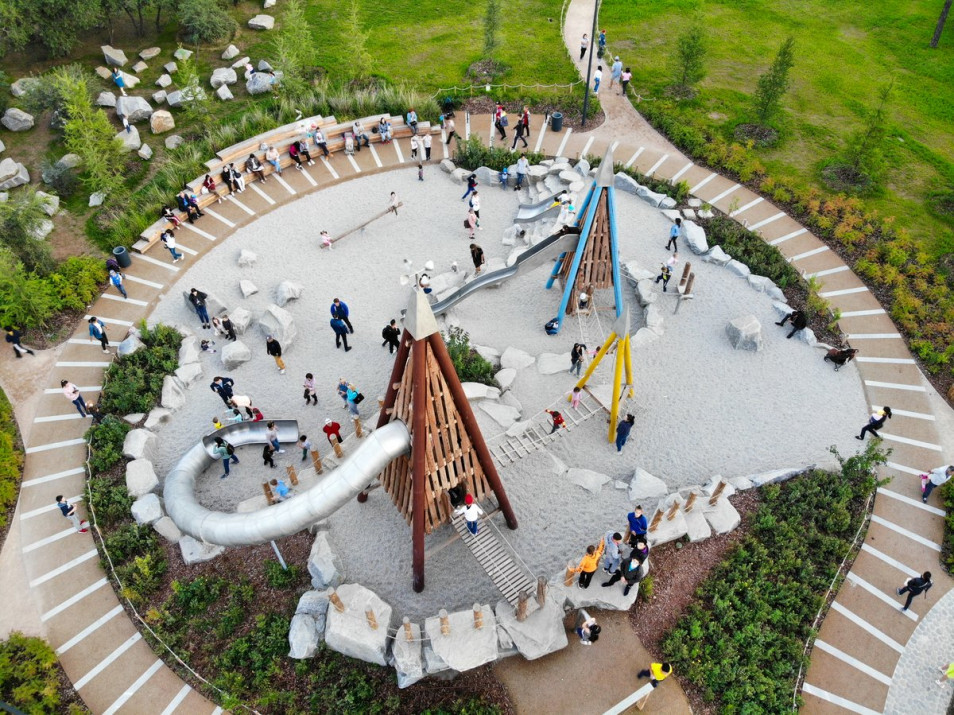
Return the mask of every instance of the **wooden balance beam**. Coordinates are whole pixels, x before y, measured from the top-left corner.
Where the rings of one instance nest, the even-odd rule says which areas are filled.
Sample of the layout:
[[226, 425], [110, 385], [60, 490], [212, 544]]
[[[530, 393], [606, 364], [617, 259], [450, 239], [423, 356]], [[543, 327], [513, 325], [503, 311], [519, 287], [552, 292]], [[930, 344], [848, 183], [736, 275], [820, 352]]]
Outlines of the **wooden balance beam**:
[[[383, 217], [399, 208], [403, 207], [403, 202], [399, 202], [396, 207], [390, 207], [376, 214], [367, 220], [351, 229], [331, 239], [331, 245], [354, 233], [364, 228], [371, 223]], [[322, 243], [321, 248], [328, 248], [329, 246]]]

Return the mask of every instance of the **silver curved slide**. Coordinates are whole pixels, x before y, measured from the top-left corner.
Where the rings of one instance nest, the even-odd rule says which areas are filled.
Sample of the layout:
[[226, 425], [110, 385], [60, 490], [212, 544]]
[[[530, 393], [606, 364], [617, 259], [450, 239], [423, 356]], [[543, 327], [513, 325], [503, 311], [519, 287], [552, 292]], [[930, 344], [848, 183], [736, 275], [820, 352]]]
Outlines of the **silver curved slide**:
[[[245, 421], [226, 426], [203, 437], [202, 441], [209, 455], [213, 456], [212, 450], [215, 445], [215, 438], [220, 437], [234, 446], [243, 446], [247, 444], [264, 444], [266, 440], [264, 436], [267, 429], [267, 421], [254, 422]], [[279, 440], [283, 443], [296, 443], [299, 437], [298, 424], [296, 420], [269, 420], [274, 422], [279, 434]]]
[[[200, 505], [195, 496], [196, 479], [216, 459], [209, 454], [204, 440], [186, 452], [165, 479], [163, 494], [167, 512], [179, 529], [200, 541], [225, 546], [236, 546], [258, 544], [296, 533], [329, 516], [367, 487], [389, 462], [410, 450], [410, 434], [402, 422], [394, 421], [367, 435], [356, 450], [336, 469], [306, 491], [276, 505], [250, 513], [228, 513], [212, 511]], [[264, 445], [264, 422], [235, 424], [230, 428], [253, 427], [260, 425], [261, 429], [236, 429], [227, 436], [221, 435], [230, 427], [216, 432], [234, 445], [259, 443]], [[276, 420], [281, 440], [285, 441], [282, 429], [294, 424], [294, 442], [298, 437], [297, 423], [293, 420]]]
[[451, 294], [431, 306], [435, 315], [440, 314], [478, 290], [497, 284], [513, 276], [519, 271], [532, 269], [561, 253], [575, 249], [580, 237], [580, 228], [569, 228], [564, 232], [551, 235], [519, 255], [513, 264], [505, 268], [478, 276]]
[[540, 201], [533, 204], [521, 205], [518, 210], [515, 222], [533, 222], [543, 218], [558, 215], [561, 207], [558, 198], [559, 194], [553, 194]]

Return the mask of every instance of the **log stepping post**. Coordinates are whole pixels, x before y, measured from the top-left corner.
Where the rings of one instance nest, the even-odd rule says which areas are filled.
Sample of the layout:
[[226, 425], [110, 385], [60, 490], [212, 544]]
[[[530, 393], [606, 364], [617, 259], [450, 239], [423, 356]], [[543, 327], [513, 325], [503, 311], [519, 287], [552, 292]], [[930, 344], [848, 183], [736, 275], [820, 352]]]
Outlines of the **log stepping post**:
[[697, 497], [697, 492], [692, 492], [686, 502], [683, 509], [685, 513], [691, 512], [694, 506], [694, 503]]
[[516, 612], [516, 619], [519, 623], [525, 621], [528, 615], [527, 611], [528, 607], [529, 594], [525, 591], [524, 591], [519, 594]]
[[541, 575], [537, 580], [536, 600], [541, 609], [545, 604], [547, 589], [547, 579]]
[[663, 516], [663, 511], [657, 510], [647, 531], [651, 533], [656, 531]]
[[268, 504], [272, 506], [275, 502], [274, 496], [268, 482], [263, 482], [262, 487]]
[[366, 609], [366, 616], [369, 627], [373, 630], [377, 630], [378, 626], [375, 615], [372, 609], [370, 607]]
[[474, 603], [473, 608], [474, 626], [475, 630], [480, 630], [483, 626], [483, 617], [481, 607], [479, 603]]
[[363, 437], [363, 434], [360, 419], [355, 417], [353, 421], [354, 422], [355, 432], [356, 437], [361, 438]]
[[413, 632], [411, 627], [411, 623], [409, 618], [405, 616], [402, 622], [406, 641], [410, 643], [413, 639]]
[[675, 500], [670, 508], [666, 514], [666, 519], [671, 521], [675, 517], [678, 512], [680, 505], [679, 501]]
[[568, 587], [572, 586], [575, 574], [573, 562], [568, 562], [566, 571], [564, 579], [564, 586]]
[[716, 489], [713, 493], [709, 500], [709, 506], [715, 506], [718, 500], [722, 494], [725, 488], [726, 484], [724, 481], [720, 481], [720, 482]]
[[323, 468], [321, 463], [320, 456], [317, 450], [312, 450], [310, 453], [312, 459], [313, 465], [316, 471], [316, 474], [322, 474]]
[[293, 465], [287, 465], [286, 469], [290, 482], [294, 486], [298, 486], [298, 480], [297, 473]]
[[341, 444], [336, 441], [333, 442], [333, 447], [336, 457], [340, 459], [343, 458], [343, 451], [340, 445]]
[[441, 634], [444, 636], [450, 635], [450, 627], [448, 615], [446, 609], [440, 609], [439, 613]]

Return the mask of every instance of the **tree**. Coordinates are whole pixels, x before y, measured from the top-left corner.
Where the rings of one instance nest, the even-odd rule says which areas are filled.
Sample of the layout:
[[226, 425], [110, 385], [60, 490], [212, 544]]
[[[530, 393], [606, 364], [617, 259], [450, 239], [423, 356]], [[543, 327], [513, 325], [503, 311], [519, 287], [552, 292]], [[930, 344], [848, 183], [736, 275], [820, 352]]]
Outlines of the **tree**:
[[500, 21], [500, 0], [487, 0], [487, 4], [485, 12], [483, 24], [484, 28], [484, 54], [486, 58], [492, 59], [496, 50], [499, 46], [499, 39], [498, 32]]
[[183, 98], [183, 113], [188, 122], [202, 123], [212, 114], [212, 102], [211, 97], [202, 86], [202, 80], [199, 74], [194, 54], [179, 62], [177, 75]]
[[788, 90], [790, 85], [789, 73], [794, 63], [794, 38], [789, 36], [780, 48], [770, 68], [759, 77], [753, 102], [758, 124], [766, 125], [770, 120], [780, 109], [781, 99]]
[[316, 60], [316, 55], [311, 28], [306, 18], [301, 0], [288, 0], [285, 4], [285, 9], [280, 28], [273, 36], [272, 51], [276, 65], [284, 74], [278, 90], [293, 98], [302, 97], [310, 91], [310, 79]]
[[178, 17], [186, 40], [191, 43], [198, 44], [209, 44], [229, 37], [235, 32], [237, 25], [230, 15], [224, 10], [217, 0], [182, 0], [178, 7]]
[[874, 108], [866, 113], [865, 121], [861, 129], [855, 133], [849, 141], [845, 155], [849, 167], [858, 175], [867, 174], [874, 175], [880, 167], [881, 161], [881, 149], [886, 132], [887, 122], [887, 106], [893, 91], [893, 79], [879, 90], [879, 102]]
[[29, 28], [30, 39], [39, 43], [45, 48], [50, 56], [59, 57], [68, 55], [78, 41], [81, 34], [87, 30], [102, 26], [104, 19], [99, 0], [44, 0], [40, 2], [19, 2], [17, 6], [25, 27]]
[[952, 6], [953, 0], [946, 0], [940, 14], [933, 37], [930, 44], [931, 48], [937, 48], [943, 31], [946, 20]]
[[344, 26], [344, 31], [347, 50], [346, 56], [350, 58], [354, 79], [365, 79], [371, 74], [372, 58], [367, 46], [368, 33], [364, 30], [360, 17], [360, 8], [357, 0], [351, 0]]
[[16, 51], [22, 49], [30, 39], [30, 29], [22, 11], [12, 0], [0, 0], [0, 59], [9, 51]]
[[687, 91], [691, 91], [693, 86], [705, 77], [706, 72], [704, 62], [706, 54], [705, 34], [701, 22], [695, 20], [678, 39], [676, 45], [676, 52], [674, 56], [675, 84], [677, 88]]
[[46, 199], [37, 195], [33, 187], [28, 186], [17, 192], [7, 201], [0, 204], [0, 243], [11, 251], [17, 262], [22, 264], [27, 272], [34, 272], [45, 275], [54, 269], [55, 265], [49, 245], [44, 241], [36, 238], [41, 235], [40, 230], [49, 219], [45, 211]]

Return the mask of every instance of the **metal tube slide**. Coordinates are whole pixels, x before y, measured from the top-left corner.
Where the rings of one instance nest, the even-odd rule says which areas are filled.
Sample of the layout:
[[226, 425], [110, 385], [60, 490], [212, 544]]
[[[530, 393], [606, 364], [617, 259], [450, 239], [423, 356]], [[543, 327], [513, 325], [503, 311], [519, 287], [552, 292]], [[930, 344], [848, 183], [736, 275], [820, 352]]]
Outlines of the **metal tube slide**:
[[[195, 496], [196, 479], [214, 460], [203, 443], [196, 444], [184, 455], [165, 479], [163, 495], [167, 512], [179, 529], [200, 541], [225, 546], [238, 546], [265, 543], [271, 540], [294, 534], [329, 516], [359, 493], [394, 459], [410, 451], [410, 437], [406, 426], [401, 421], [394, 421], [367, 435], [356, 450], [336, 469], [308, 490], [276, 505], [250, 513], [232, 513], [214, 512], [200, 505]], [[244, 423], [250, 427], [260, 425], [260, 430], [241, 430], [241, 444], [264, 443], [265, 424], [261, 423]], [[294, 435], [297, 440], [297, 422]]]
[[561, 207], [560, 196], [567, 191], [563, 191], [558, 194], [552, 194], [536, 203], [519, 206], [515, 223], [528, 222], [534, 222], [542, 218], [552, 216], [559, 213]]

